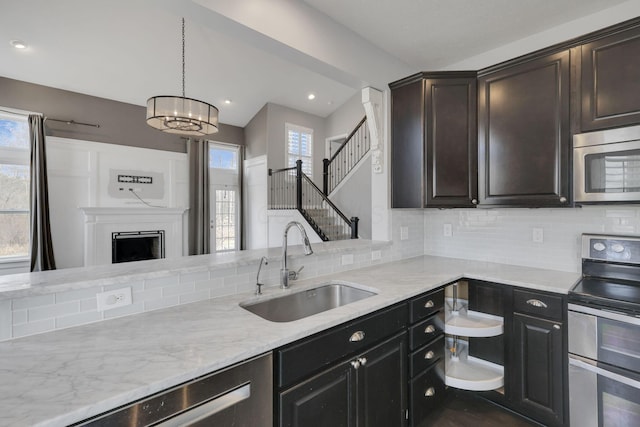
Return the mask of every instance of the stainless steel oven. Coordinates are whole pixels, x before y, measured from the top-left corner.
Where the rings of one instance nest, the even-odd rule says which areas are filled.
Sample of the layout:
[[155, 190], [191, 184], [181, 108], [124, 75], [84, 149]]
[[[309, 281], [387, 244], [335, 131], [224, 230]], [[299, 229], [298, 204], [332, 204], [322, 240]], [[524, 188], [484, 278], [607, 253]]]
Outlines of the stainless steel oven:
[[571, 425], [582, 427], [640, 427], [640, 238], [615, 236], [583, 235], [582, 264], [583, 277], [569, 293], [568, 333], [569, 343], [569, 388]]
[[574, 135], [573, 140], [574, 190], [574, 202], [579, 203], [622, 202], [640, 202], [640, 126], [629, 127]]

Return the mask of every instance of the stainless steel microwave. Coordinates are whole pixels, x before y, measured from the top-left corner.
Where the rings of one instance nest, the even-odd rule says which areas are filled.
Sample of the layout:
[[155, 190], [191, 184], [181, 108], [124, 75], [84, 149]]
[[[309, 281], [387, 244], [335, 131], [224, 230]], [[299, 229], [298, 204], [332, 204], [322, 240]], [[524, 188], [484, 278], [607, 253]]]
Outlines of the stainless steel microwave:
[[640, 203], [640, 125], [622, 128], [573, 135], [573, 171], [574, 199], [575, 203], [608, 203], [615, 202]]

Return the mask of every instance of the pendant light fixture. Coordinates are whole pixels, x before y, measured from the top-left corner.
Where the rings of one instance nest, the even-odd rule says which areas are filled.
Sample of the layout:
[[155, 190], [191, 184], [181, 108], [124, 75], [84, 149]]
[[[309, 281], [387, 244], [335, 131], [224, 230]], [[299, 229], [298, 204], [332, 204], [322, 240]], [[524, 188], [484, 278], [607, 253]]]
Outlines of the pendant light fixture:
[[151, 126], [164, 132], [176, 134], [195, 136], [204, 136], [218, 132], [218, 109], [214, 106], [205, 102], [185, 97], [185, 21], [182, 17], [182, 96], [155, 96], [148, 99], [147, 104], [147, 123]]

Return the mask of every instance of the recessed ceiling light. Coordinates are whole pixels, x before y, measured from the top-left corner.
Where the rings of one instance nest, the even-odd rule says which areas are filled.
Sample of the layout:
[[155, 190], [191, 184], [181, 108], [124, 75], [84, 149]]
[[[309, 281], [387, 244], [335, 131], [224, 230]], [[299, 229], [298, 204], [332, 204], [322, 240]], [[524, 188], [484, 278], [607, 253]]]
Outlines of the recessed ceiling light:
[[227, 104], [231, 104], [232, 102], [232, 100], [228, 99], [224, 100], [224, 103]]
[[311, 93], [308, 95], [308, 99], [310, 100], [314, 100], [316, 96], [314, 95], [316, 94]]
[[19, 40], [11, 40], [10, 44], [15, 48], [18, 49], [25, 49], [29, 46], [23, 41]]

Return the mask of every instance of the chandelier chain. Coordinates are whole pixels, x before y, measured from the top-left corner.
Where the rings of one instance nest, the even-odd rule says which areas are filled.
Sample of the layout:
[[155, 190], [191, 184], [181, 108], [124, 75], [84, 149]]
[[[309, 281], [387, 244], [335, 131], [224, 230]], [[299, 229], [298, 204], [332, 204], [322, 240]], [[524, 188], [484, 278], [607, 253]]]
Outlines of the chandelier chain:
[[182, 97], [185, 98], [185, 44], [185, 20], [183, 16], [182, 21]]

